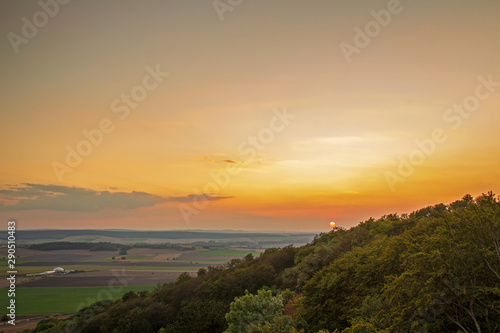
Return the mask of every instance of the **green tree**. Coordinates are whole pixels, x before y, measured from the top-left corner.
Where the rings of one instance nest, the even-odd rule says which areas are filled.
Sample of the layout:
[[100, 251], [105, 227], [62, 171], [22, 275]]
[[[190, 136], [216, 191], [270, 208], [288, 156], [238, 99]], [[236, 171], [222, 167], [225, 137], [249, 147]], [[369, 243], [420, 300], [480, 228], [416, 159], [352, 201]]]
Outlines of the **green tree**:
[[135, 299], [139, 297], [134, 291], [130, 291], [126, 293], [122, 296], [122, 300], [125, 301], [129, 300], [130, 299]]
[[41, 320], [40, 320], [37, 325], [35, 329], [31, 332], [35, 333], [40, 332], [44, 332], [55, 326], [56, 322], [56, 319], [54, 318], [45, 318]]
[[281, 295], [273, 296], [271, 290], [258, 290], [257, 295], [249, 294], [247, 290], [244, 296], [238, 297], [230, 304], [230, 312], [225, 315], [228, 325], [228, 329], [224, 332], [231, 333], [238, 333], [250, 331], [266, 324], [266, 322], [272, 322], [275, 317], [282, 315], [283, 303], [283, 298]]

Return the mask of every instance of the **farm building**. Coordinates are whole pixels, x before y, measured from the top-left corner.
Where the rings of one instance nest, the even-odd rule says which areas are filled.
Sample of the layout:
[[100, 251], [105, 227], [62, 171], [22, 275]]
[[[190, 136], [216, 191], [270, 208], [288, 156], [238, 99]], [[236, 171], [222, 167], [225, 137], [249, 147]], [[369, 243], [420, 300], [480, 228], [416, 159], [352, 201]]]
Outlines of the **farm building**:
[[57, 267], [52, 270], [39, 273], [32, 274], [28, 274], [25, 276], [41, 276], [45, 275], [62, 274], [67, 274], [74, 271], [70, 270], [66, 270], [66, 272], [63, 268], [59, 267]]

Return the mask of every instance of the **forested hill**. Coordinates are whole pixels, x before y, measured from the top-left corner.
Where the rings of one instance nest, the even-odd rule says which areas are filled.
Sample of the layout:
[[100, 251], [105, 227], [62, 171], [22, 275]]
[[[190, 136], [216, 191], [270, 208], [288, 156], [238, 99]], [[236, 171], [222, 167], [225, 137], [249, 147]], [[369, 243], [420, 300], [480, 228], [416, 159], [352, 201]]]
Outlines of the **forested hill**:
[[139, 294], [129, 293], [116, 302], [103, 301], [81, 310], [66, 322], [47, 319], [40, 323], [39, 331], [50, 332], [230, 332], [369, 332], [500, 332], [500, 199], [490, 192], [475, 199], [468, 195], [448, 205], [440, 204], [422, 209], [407, 215], [388, 214], [377, 220], [370, 219], [348, 230], [338, 228], [331, 232], [317, 236], [311, 244], [298, 248], [267, 249], [260, 257], [231, 261], [224, 267], [201, 269], [195, 278], [182, 274], [175, 283], [159, 286], [156, 290]]

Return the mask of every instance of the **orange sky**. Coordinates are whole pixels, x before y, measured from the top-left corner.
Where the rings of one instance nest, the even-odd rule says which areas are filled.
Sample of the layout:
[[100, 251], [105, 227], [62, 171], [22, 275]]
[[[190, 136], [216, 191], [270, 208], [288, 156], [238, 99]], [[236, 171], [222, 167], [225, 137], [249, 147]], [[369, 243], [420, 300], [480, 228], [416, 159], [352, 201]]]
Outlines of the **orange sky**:
[[17, 219], [19, 228], [227, 229], [305, 231], [326, 231], [332, 218], [338, 226], [349, 227], [368, 218], [396, 212], [407, 213], [430, 204], [451, 202], [469, 193], [475, 196], [490, 190], [500, 194], [500, 61], [500, 3], [496, 1], [392, 1], [263, 0], [239, 1], [84, 1], [0, 2], [0, 70], [0, 157], [0, 220]]

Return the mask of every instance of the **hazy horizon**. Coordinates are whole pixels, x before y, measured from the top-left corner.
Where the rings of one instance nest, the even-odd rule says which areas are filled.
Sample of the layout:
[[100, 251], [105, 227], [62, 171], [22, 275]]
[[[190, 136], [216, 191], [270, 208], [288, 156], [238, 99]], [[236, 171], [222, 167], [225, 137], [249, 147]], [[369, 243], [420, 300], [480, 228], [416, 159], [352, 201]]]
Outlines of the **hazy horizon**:
[[[222, 233], [229, 232], [233, 232], [238, 233], [240, 232], [245, 233], [251, 231], [257, 233], [295, 233], [295, 231], [277, 230], [255, 230], [233, 229], [162, 229], [110, 229], [106, 228], [98, 229], [100, 228], [91, 229], [59, 228], [55, 229], [49, 228], [41, 228], [37, 229], [21, 229], [21, 231], [36, 231], [45, 230], [45, 231], [58, 230], [86, 231], [128, 231], [132, 232], [139, 231], [159, 231], [164, 232], [173, 231], [196, 232], [200, 231], [205, 232], [209, 231]], [[296, 232], [298, 233], [311, 234], [315, 234], [315, 230], [310, 232]], [[317, 233], [323, 232], [325, 231], [317, 231]]]

